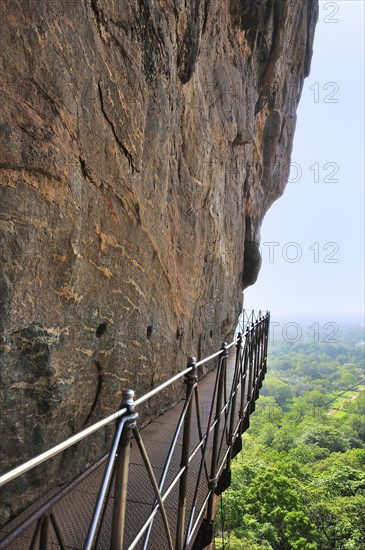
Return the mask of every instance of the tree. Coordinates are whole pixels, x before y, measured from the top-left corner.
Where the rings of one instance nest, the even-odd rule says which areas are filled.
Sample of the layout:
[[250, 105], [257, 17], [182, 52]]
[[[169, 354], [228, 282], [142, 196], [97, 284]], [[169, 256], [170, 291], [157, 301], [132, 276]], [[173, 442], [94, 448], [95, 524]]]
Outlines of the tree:
[[330, 450], [332, 452], [343, 452], [349, 448], [348, 443], [344, 438], [338, 429], [333, 426], [312, 424], [307, 426], [301, 438], [301, 442], [309, 445], [313, 445]]
[[269, 360], [269, 374], [264, 384], [266, 396], [258, 400], [250, 430], [243, 436], [243, 451], [233, 463], [232, 486], [225, 494], [225, 524], [230, 534], [230, 548], [237, 550], [365, 550], [365, 390], [350, 403], [345, 403], [340, 416], [327, 416], [328, 409], [325, 404], [337, 397], [344, 388], [343, 384], [363, 375], [360, 369], [362, 351], [355, 344], [361, 340], [356, 328], [352, 330], [345, 328], [342, 332], [345, 342], [337, 345], [304, 341], [293, 344], [284, 342], [274, 345]]
[[262, 392], [264, 396], [265, 395], [269, 395], [273, 397], [279, 406], [283, 406], [287, 404], [291, 399], [293, 395], [292, 389], [289, 384], [275, 377], [271, 376], [272, 377], [268, 377]]

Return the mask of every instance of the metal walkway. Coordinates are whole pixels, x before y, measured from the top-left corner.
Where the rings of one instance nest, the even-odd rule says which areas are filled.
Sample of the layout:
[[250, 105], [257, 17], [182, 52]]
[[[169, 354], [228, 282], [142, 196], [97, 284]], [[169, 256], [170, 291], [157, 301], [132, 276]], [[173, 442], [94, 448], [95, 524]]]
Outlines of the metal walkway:
[[[230, 462], [241, 448], [241, 435], [249, 427], [249, 416], [253, 410], [266, 370], [269, 318], [267, 314], [255, 321], [228, 346], [224, 344], [219, 352], [198, 363], [191, 358], [187, 369], [175, 378], [186, 383], [186, 397], [174, 407], [139, 431], [137, 418], [138, 404], [145, 401], [144, 397], [134, 402], [132, 390], [124, 392], [124, 408], [120, 411], [111, 452], [69, 485], [61, 489], [54, 489], [8, 524], [0, 533], [0, 549], [23, 550], [30, 549], [115, 550], [141, 548], [153, 550], [203, 548], [211, 542], [217, 496], [230, 485]], [[213, 370], [197, 383], [197, 367], [208, 363]], [[166, 383], [152, 392], [156, 395], [164, 390]]]

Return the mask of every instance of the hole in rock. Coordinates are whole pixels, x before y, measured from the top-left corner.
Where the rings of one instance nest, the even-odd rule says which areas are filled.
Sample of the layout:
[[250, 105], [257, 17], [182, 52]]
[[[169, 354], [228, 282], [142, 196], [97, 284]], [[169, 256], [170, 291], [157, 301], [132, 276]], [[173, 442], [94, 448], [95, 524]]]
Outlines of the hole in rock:
[[210, 333], [210, 337], [212, 340], [213, 336], [213, 332], [211, 329]]
[[97, 328], [95, 332], [97, 338], [101, 338], [106, 331], [107, 329], [107, 324], [105, 323], [101, 323]]
[[151, 325], [150, 324], [147, 328], [147, 339], [150, 339], [152, 335], [152, 331], [153, 329]]

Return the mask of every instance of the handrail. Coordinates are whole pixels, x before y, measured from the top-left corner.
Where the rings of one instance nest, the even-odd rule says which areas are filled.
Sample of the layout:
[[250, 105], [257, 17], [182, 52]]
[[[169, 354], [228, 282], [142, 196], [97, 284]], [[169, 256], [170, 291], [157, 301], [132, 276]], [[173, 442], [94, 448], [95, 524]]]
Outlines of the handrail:
[[124, 415], [128, 410], [124, 408], [116, 412], [92, 425], [48, 450], [33, 458], [21, 465], [16, 467], [0, 477], [0, 487], [4, 486], [5, 484], [9, 482], [46, 461], [85, 438], [101, 428]]
[[137, 406], [143, 403], [164, 389], [170, 385], [184, 376], [191, 371], [191, 367], [190, 367], [182, 371], [173, 377], [169, 379], [152, 390], [143, 396], [139, 398], [135, 401], [135, 406]]
[[[21, 475], [50, 459], [102, 428], [121, 417], [127, 412], [127, 408], [123, 408], [97, 422], [46, 451], [29, 460], [23, 464], [0, 476], [0, 487], [15, 479]], [[146, 394], [142, 396], [135, 401], [135, 406], [140, 405], [167, 387], [186, 375], [192, 368], [187, 368], [158, 386]], [[202, 365], [221, 354], [222, 350], [221, 350], [202, 360], [197, 362], [196, 366]], [[226, 347], [229, 348], [236, 344], [237, 340], [234, 340]]]

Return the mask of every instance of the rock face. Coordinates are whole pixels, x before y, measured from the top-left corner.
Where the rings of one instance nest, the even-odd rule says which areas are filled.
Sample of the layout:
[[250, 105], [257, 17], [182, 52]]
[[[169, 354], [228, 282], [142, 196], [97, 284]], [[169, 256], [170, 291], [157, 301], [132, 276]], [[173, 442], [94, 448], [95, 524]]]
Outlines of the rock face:
[[[309, 70], [318, 4], [313, 0], [1, 0], [2, 107], [0, 129], [1, 176], [0, 229], [0, 275], [2, 472], [42, 451], [117, 409], [123, 388], [132, 387], [139, 396], [182, 369], [189, 354], [206, 355], [231, 334], [242, 305], [242, 289], [255, 282], [261, 261], [258, 246], [261, 221], [272, 202], [285, 190], [295, 123], [295, 113], [304, 79]], [[106, 451], [105, 433], [7, 486], [2, 496], [3, 522], [37, 495], [46, 475], [62, 483]], [[141, 415], [153, 415], [179, 396], [180, 385], [160, 400], [150, 403]]]

